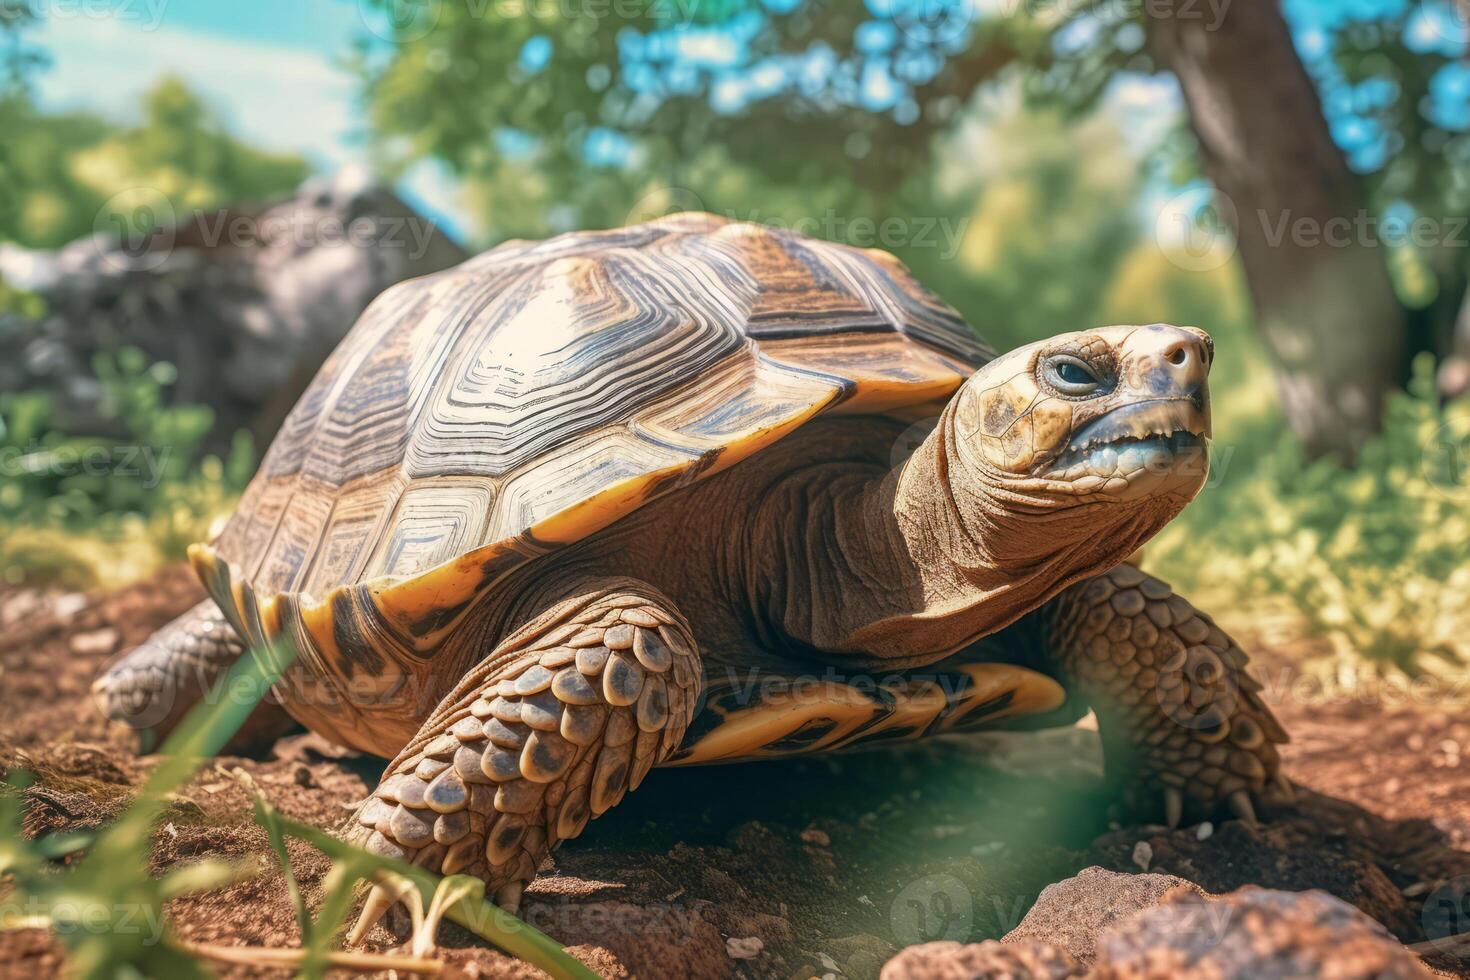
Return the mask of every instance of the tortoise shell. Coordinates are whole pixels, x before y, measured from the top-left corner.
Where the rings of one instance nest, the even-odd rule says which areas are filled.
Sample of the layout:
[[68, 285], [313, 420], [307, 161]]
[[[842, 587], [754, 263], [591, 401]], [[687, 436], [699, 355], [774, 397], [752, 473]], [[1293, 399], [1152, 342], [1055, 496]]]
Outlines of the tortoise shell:
[[374, 640], [422, 654], [442, 640], [468, 605], [516, 567], [605, 527], [650, 500], [738, 463], [822, 412], [895, 413], [945, 400], [975, 369], [994, 356], [953, 309], [922, 288], [893, 256], [703, 214], [680, 214], [630, 228], [563, 235], [540, 243], [509, 242], [446, 272], [399, 284], [376, 299], [337, 348], [289, 416], [216, 544], [192, 549], [197, 568], [236, 628], [252, 642], [295, 633], [298, 648], [331, 657], [344, 622], [373, 623]]

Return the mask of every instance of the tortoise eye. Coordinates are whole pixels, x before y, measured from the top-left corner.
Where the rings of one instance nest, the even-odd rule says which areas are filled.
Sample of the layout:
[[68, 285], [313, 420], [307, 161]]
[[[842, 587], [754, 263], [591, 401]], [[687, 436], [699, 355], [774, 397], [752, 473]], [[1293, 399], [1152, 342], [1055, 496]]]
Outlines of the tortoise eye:
[[1078, 396], [1092, 394], [1102, 387], [1102, 382], [1092, 367], [1080, 359], [1070, 355], [1058, 354], [1047, 360], [1046, 371], [1052, 384], [1064, 394]]

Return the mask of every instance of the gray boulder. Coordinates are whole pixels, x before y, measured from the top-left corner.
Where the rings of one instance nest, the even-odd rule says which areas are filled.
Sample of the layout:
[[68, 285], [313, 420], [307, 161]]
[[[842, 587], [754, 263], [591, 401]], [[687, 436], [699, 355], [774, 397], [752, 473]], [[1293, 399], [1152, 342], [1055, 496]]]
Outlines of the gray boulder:
[[144, 235], [98, 233], [50, 253], [0, 245], [0, 276], [11, 285], [40, 295], [46, 312], [35, 321], [13, 313], [0, 315], [0, 390], [40, 389], [51, 393], [58, 426], [72, 433], [113, 434], [119, 430], [90, 367], [96, 353], [137, 346], [153, 361], [169, 361], [179, 369], [171, 400], [211, 406], [217, 415], [212, 448], [224, 448], [237, 428], [248, 428], [261, 444], [267, 442], [320, 364], [373, 298], [395, 282], [445, 269], [467, 257], [458, 244], [360, 168], [346, 168], [331, 177], [307, 180], [290, 199], [263, 206], [177, 214]]

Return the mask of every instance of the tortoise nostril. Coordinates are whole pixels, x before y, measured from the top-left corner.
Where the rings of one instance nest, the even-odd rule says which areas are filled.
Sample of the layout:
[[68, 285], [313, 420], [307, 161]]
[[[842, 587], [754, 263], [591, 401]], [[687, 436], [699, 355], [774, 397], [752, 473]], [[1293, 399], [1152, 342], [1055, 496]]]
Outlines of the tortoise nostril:
[[1167, 355], [1169, 363], [1176, 365], [1184, 365], [1188, 359], [1188, 353], [1185, 347], [1179, 345]]

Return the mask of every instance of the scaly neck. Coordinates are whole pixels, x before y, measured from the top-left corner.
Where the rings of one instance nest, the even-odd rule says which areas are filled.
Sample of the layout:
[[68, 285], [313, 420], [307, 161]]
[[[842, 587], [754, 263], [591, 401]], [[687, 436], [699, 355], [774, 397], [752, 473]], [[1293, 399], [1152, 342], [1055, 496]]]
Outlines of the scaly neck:
[[783, 602], [785, 626], [796, 638], [832, 654], [905, 666], [932, 662], [1015, 620], [1073, 582], [1117, 563], [1159, 526], [1143, 509], [1108, 503], [1080, 503], [1034, 485], [981, 472], [957, 451], [952, 413], [947, 409], [936, 428], [901, 467], [883, 474], [870, 468], [805, 481], [805, 528], [791, 528], [806, 547], [786, 550], [787, 585], [806, 595], [801, 615], [792, 616], [793, 602]]

